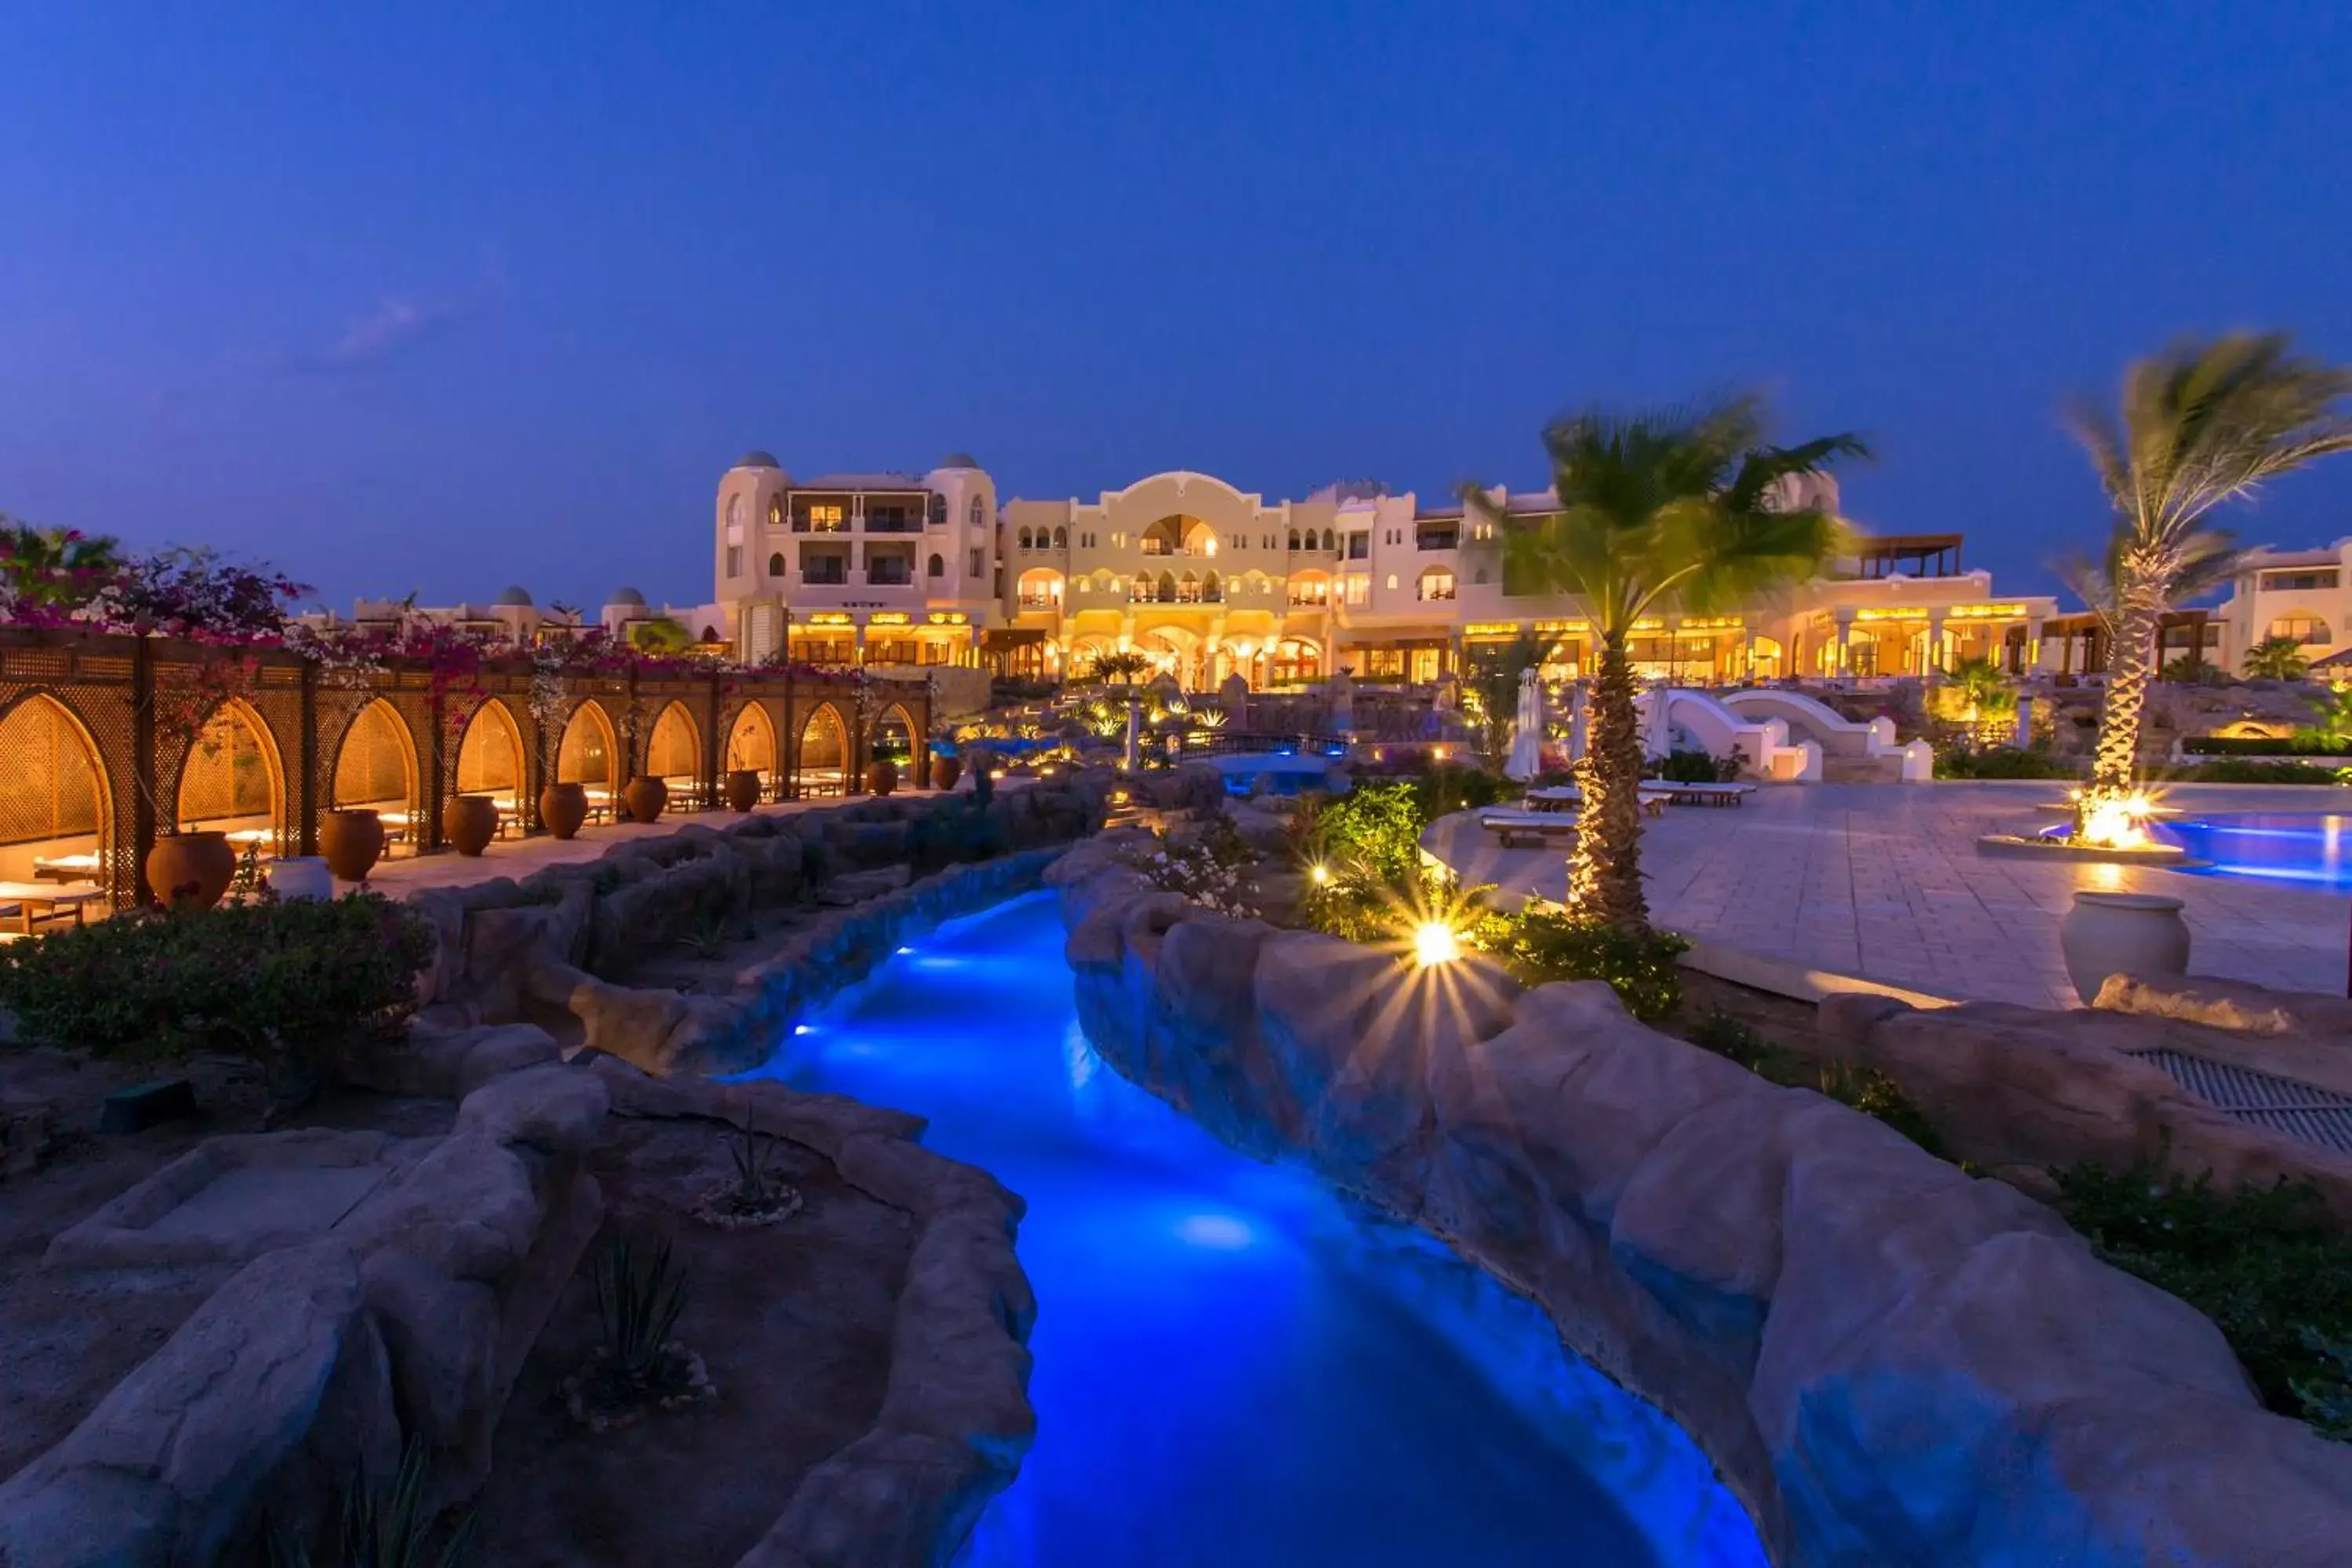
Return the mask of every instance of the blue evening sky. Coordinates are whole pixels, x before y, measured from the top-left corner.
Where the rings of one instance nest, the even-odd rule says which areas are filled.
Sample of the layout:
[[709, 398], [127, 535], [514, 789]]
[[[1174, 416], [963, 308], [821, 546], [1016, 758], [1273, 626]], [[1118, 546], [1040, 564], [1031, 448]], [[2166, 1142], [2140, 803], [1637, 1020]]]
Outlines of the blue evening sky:
[[[1848, 510], [1879, 531], [1958, 530], [2007, 585], [2038, 585], [2056, 547], [2098, 534], [2103, 507], [2053, 410], [2070, 390], [2110, 392], [2124, 362], [2184, 330], [2277, 324], [2319, 353], [2352, 359], [2352, 7], [2328, 3], [1622, 4], [1067, 4], [205, 5], [18, 0], [0, 10], [0, 511], [152, 542], [209, 542], [276, 562], [341, 605], [359, 592], [485, 597], [507, 583], [593, 605], [619, 582], [691, 604], [708, 595], [712, 484], [745, 447], [768, 447], [794, 470], [916, 467], [968, 447], [1013, 497], [1084, 496], [1180, 466], [1283, 497], [1349, 475], [1436, 493], [1468, 477], [1540, 485], [1537, 430], [1558, 409], [1761, 383], [1779, 393], [1789, 436], [1861, 428], [1883, 457], [1847, 482]], [[2352, 459], [2280, 487], [2239, 523], [2248, 538], [2305, 544], [2352, 531]]]

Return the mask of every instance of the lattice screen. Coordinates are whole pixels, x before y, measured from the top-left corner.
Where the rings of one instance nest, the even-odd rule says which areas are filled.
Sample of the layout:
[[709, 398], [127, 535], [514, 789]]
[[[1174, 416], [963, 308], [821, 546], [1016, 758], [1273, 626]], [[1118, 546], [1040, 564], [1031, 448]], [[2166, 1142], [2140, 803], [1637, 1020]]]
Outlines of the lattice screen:
[[559, 744], [556, 776], [560, 782], [591, 784], [613, 783], [613, 748], [605, 725], [600, 722], [596, 711], [584, 706], [572, 712]]
[[94, 753], [69, 715], [49, 700], [36, 695], [18, 704], [0, 723], [0, 845], [101, 833], [101, 792]]
[[835, 710], [827, 704], [814, 710], [804, 723], [800, 747], [800, 759], [803, 770], [829, 769], [837, 771], [844, 766], [846, 738], [845, 730]]
[[903, 762], [911, 757], [913, 749], [911, 725], [908, 716], [903, 708], [894, 705], [885, 710], [876, 724], [874, 734], [874, 754]]
[[485, 792], [511, 793], [520, 786], [521, 756], [519, 741], [509, 720], [501, 708], [487, 703], [468, 724], [462, 740], [457, 762], [457, 788], [460, 794]]
[[764, 773], [772, 771], [777, 764], [772, 727], [766, 715], [756, 704], [747, 704], [737, 716], [730, 734], [727, 750], [726, 765], [728, 769], [755, 769]]
[[178, 821], [187, 826], [254, 816], [277, 817], [270, 763], [260, 740], [247, 721], [235, 713], [220, 712], [208, 721], [189, 752], [182, 775], [178, 802]]
[[648, 748], [647, 773], [663, 778], [697, 777], [700, 773], [698, 740], [691, 718], [680, 705], [674, 703], [665, 709], [655, 724]]
[[398, 719], [386, 707], [373, 703], [361, 710], [347, 734], [336, 761], [332, 788], [332, 804], [338, 807], [369, 805], [402, 807], [410, 803], [412, 764]]

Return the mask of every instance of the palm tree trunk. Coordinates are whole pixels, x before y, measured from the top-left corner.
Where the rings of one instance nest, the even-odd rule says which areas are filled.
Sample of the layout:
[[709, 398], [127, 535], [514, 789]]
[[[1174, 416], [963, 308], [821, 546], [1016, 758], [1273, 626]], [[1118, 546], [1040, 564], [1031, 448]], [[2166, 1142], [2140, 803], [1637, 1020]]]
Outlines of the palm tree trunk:
[[1634, 702], [1634, 681], [1622, 633], [1601, 638], [1586, 753], [1576, 766], [1582, 797], [1578, 835], [1568, 863], [1568, 903], [1575, 912], [1635, 933], [1647, 931], [1648, 921], [1640, 872], [1639, 788], [1643, 755]]
[[2154, 675], [2154, 647], [2163, 604], [2162, 596], [2135, 584], [2120, 595], [2108, 665], [2108, 678], [2095, 746], [2091, 794], [2095, 796], [2126, 794], [2132, 787], [2139, 735], [2150, 681]]

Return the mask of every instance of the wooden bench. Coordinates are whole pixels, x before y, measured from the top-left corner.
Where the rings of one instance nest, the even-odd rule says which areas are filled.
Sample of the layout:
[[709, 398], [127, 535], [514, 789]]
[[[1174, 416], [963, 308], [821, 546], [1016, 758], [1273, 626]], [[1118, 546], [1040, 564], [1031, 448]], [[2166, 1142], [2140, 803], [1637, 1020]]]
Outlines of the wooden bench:
[[0, 881], [0, 921], [14, 921], [16, 935], [32, 935], [39, 923], [85, 924], [87, 906], [104, 898], [104, 890], [93, 884], [57, 884], [42, 882]]

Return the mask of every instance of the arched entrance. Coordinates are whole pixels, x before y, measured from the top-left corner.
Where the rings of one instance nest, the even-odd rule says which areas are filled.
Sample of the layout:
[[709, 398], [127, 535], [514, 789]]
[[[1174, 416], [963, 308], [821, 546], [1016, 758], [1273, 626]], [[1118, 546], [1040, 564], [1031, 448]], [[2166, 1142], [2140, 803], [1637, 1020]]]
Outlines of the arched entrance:
[[490, 797], [498, 808], [499, 835], [507, 834], [520, 807], [524, 752], [519, 727], [504, 704], [493, 699], [482, 702], [469, 717], [457, 750], [456, 793]]
[[174, 822], [181, 830], [225, 831], [241, 853], [274, 853], [284, 798], [282, 767], [275, 743], [258, 715], [241, 700], [232, 699], [218, 706], [198, 729], [181, 769], [174, 805]]
[[774, 725], [761, 706], [756, 702], [746, 704], [734, 720], [727, 737], [725, 766], [728, 771], [752, 770], [760, 775], [761, 797], [768, 797], [777, 770], [777, 749]]
[[875, 721], [870, 736], [869, 754], [877, 760], [888, 760], [898, 764], [901, 780], [910, 784], [914, 781], [916, 732], [910, 717], [904, 707], [895, 703], [883, 710]]
[[37, 692], [17, 702], [0, 718], [0, 754], [8, 763], [0, 773], [0, 879], [31, 881], [37, 875], [109, 880], [112, 804], [100, 755], [86, 729], [62, 703]]
[[619, 780], [614, 776], [620, 750], [612, 721], [600, 704], [593, 700], [583, 700], [572, 711], [558, 742], [555, 763], [555, 781], [583, 784], [592, 821], [610, 817]]
[[668, 787], [673, 799], [692, 807], [699, 804], [698, 791], [701, 770], [701, 746], [698, 727], [683, 703], [673, 700], [657, 716], [647, 742], [646, 773], [662, 779]]
[[848, 730], [833, 703], [819, 704], [803, 721], [797, 750], [796, 786], [800, 795], [840, 795], [845, 792], [848, 763]]
[[1272, 662], [1271, 679], [1275, 686], [1316, 682], [1323, 677], [1320, 646], [1313, 639], [1291, 637], [1280, 639], [1276, 646]]
[[414, 746], [405, 724], [388, 702], [380, 698], [370, 700], [353, 718], [338, 747], [330, 788], [331, 808], [375, 810], [384, 827], [387, 853], [413, 852], [419, 837], [415, 831], [415, 814], [420, 809], [419, 772]]

